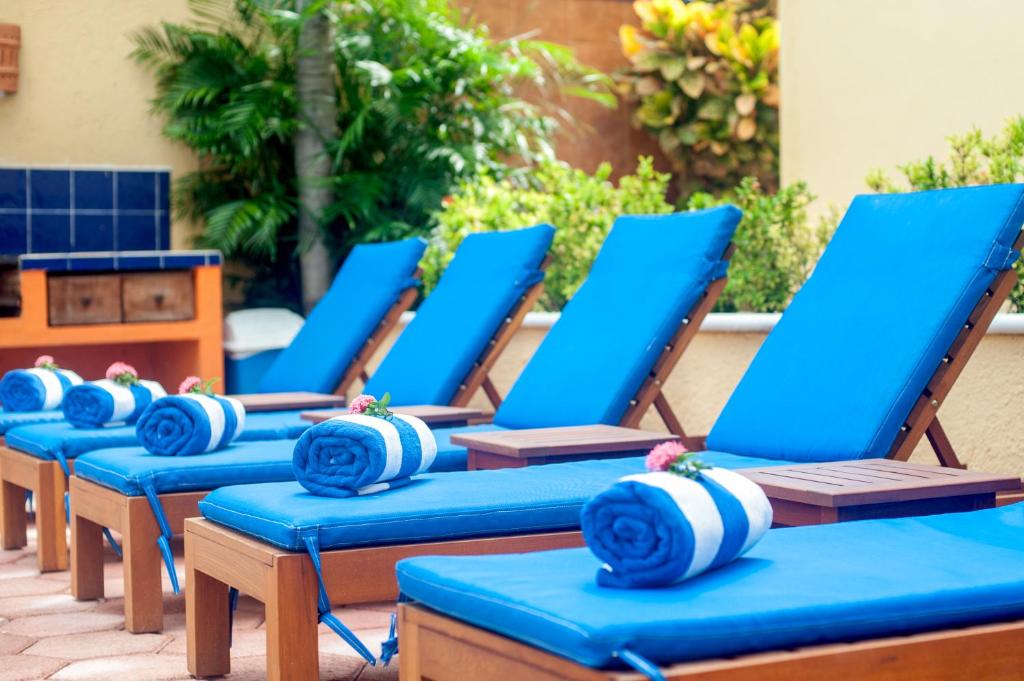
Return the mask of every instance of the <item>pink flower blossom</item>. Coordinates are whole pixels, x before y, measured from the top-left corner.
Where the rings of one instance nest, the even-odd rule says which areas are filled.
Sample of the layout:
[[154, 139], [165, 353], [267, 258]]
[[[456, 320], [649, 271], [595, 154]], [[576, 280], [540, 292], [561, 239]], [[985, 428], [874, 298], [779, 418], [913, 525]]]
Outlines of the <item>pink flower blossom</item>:
[[675, 463], [679, 457], [688, 451], [684, 445], [677, 441], [668, 441], [657, 445], [650, 451], [645, 460], [646, 468], [650, 471], [668, 471], [673, 463]]
[[138, 373], [134, 367], [124, 362], [118, 361], [110, 365], [106, 372], [106, 378], [109, 380], [115, 380], [127, 373], [133, 379], [138, 379]]
[[53, 356], [47, 355], [40, 355], [35, 361], [34, 366], [38, 368], [47, 368], [56, 367], [56, 365]]
[[184, 379], [179, 386], [178, 393], [184, 395], [193, 392], [200, 392], [196, 389], [202, 385], [202, 380], [199, 376], [189, 376]]
[[362, 394], [353, 399], [351, 403], [350, 402], [349, 412], [355, 414], [360, 414], [364, 413], [371, 403], [375, 402], [376, 398], [371, 395]]

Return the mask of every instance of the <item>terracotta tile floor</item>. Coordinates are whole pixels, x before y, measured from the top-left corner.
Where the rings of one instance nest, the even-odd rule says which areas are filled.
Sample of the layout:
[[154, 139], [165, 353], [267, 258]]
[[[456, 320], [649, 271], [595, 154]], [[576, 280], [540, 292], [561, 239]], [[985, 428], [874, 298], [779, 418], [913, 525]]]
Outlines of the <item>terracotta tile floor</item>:
[[[39, 574], [36, 569], [34, 530], [29, 528], [29, 546], [19, 551], [0, 551], [0, 681], [60, 680], [157, 681], [187, 679], [183, 596], [174, 596], [165, 575], [165, 626], [163, 634], [132, 635], [123, 630], [122, 565], [109, 549], [105, 569], [106, 599], [93, 602], [77, 602], [70, 596], [70, 572]], [[242, 595], [234, 626], [231, 681], [252, 681], [265, 678], [265, 645], [262, 604]], [[321, 679], [352, 681], [379, 681], [397, 679], [397, 662], [386, 669], [369, 667], [334, 634], [321, 625], [320, 646]], [[386, 635], [392, 603], [337, 609], [344, 622], [374, 651], [379, 650], [380, 642]], [[175, 549], [180, 575], [184, 576], [180, 541]]]

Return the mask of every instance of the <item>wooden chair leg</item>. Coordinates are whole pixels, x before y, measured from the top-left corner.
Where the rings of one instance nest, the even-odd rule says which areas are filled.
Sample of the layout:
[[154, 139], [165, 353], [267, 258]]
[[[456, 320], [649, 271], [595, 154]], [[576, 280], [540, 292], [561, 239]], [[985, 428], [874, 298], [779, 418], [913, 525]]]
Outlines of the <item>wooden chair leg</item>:
[[228, 585], [196, 569], [191, 543], [186, 535], [185, 557], [186, 567], [186, 612], [187, 664], [189, 673], [194, 677], [201, 678], [227, 675], [230, 671], [230, 626]]
[[36, 520], [37, 542], [37, 564], [41, 572], [68, 570], [67, 522], [64, 503], [65, 477], [61, 468], [54, 461], [53, 465], [41, 465], [37, 467], [38, 477], [34, 500]]
[[72, 514], [71, 519], [71, 587], [73, 597], [77, 600], [95, 600], [104, 597], [104, 557], [102, 527], [86, 518]]
[[132, 633], [156, 633], [162, 630], [163, 616], [162, 561], [157, 542], [160, 533], [159, 528], [145, 497], [131, 497], [126, 505], [122, 525], [122, 542], [125, 600], [125, 628]]
[[926, 429], [925, 434], [929, 443], [937, 457], [940, 463], [944, 467], [965, 469], [968, 467], [960, 461], [956, 454], [952, 444], [949, 438], [937, 417], [934, 417]]
[[24, 547], [27, 543], [27, 528], [26, 489], [5, 480], [0, 485], [0, 543], [5, 551]]
[[267, 680], [272, 681], [314, 681], [319, 678], [317, 628], [318, 624], [316, 576], [310, 559], [306, 556], [295, 555], [278, 558], [267, 574], [267, 597], [265, 601], [267, 652]]
[[419, 646], [419, 626], [407, 618], [404, 609], [399, 608], [399, 636], [403, 653], [398, 654], [399, 668], [399, 681], [423, 681], [419, 660], [420, 655]]
[[490, 402], [495, 409], [501, 408], [502, 400], [501, 394], [488, 376], [483, 379], [481, 386]]

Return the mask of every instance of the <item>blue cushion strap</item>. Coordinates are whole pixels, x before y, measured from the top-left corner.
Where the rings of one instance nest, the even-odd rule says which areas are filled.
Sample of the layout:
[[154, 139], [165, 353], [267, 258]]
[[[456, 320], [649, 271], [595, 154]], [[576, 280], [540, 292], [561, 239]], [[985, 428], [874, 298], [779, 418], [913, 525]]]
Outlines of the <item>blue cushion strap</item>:
[[118, 542], [116, 541], [108, 528], [105, 527], [102, 529], [103, 535], [118, 558], [123, 558], [123, 552]]
[[179, 583], [169, 542], [173, 535], [154, 486], [153, 476], [147, 476], [139, 481], [160, 529], [161, 533], [157, 540], [172, 586], [175, 596], [180, 593]]
[[997, 242], [995, 242], [984, 263], [986, 268], [996, 271], [1004, 271], [1010, 269], [1020, 256], [1020, 251]]
[[[388, 637], [382, 642], [380, 658], [385, 666], [389, 664], [392, 658], [398, 653], [399, 645], [397, 630], [397, 614], [391, 613], [389, 633]], [[403, 603], [411, 601], [404, 593], [399, 592], [397, 603]]]
[[646, 676], [651, 681], [667, 681], [656, 665], [644, 657], [627, 649], [621, 649], [614, 652], [613, 655], [635, 670]]
[[[108, 528], [102, 527], [103, 535], [119, 559], [123, 557], [123, 552], [117, 541], [116, 541]], [[70, 524], [70, 505], [69, 490], [65, 490], [64, 495], [64, 507], [66, 524]], [[58, 455], [64, 466], [66, 466], [66, 460], [64, 460], [63, 455]], [[66, 467], [64, 472], [67, 472]]]
[[361, 640], [332, 613], [330, 603], [323, 579], [319, 547], [318, 528], [302, 531], [301, 538], [310, 556], [316, 574], [318, 587], [318, 621], [324, 623], [336, 633], [371, 665], [376, 666], [376, 659]]
[[719, 260], [714, 262], [709, 273], [709, 278], [711, 282], [722, 278], [726, 276], [729, 268], [729, 260]]

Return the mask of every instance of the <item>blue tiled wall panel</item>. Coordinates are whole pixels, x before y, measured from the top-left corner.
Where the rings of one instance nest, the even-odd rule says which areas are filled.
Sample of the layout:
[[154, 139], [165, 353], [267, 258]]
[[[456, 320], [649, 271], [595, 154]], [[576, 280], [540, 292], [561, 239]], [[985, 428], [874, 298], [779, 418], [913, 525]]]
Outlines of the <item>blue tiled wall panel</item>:
[[189, 269], [205, 265], [222, 265], [222, 257], [219, 251], [211, 250], [179, 251], [162, 250], [161, 251], [123, 252], [64, 253], [54, 254], [24, 254], [19, 257], [19, 265], [22, 270], [36, 270], [43, 269], [57, 272], [118, 271]]
[[0, 255], [110, 251], [154, 251], [168, 248], [170, 239], [169, 193], [170, 189], [170, 174], [167, 170], [48, 168], [24, 168], [0, 167]]

